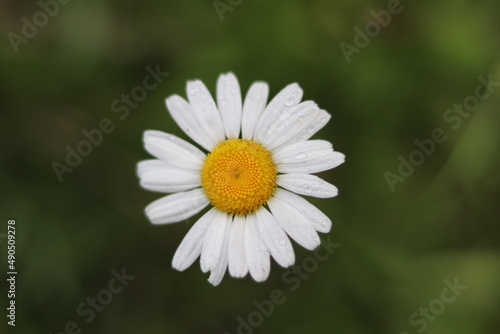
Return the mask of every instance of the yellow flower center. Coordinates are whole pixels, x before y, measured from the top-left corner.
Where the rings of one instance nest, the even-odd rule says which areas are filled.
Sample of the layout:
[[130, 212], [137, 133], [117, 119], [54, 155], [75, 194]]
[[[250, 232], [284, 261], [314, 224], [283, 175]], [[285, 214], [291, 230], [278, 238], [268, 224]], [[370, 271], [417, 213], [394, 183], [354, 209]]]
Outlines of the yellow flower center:
[[277, 172], [270, 153], [261, 145], [251, 140], [243, 139], [229, 139], [218, 144], [206, 158], [201, 171], [202, 187], [214, 207], [227, 212], [242, 215], [253, 212], [268, 201], [276, 187], [275, 181]]

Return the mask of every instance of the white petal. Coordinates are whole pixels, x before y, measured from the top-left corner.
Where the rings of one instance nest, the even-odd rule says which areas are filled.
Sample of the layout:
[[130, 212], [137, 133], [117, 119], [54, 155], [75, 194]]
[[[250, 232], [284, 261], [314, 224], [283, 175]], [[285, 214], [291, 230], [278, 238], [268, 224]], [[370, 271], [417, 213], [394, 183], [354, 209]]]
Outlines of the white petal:
[[286, 111], [300, 102], [303, 93], [301, 88], [295, 83], [289, 85], [279, 92], [268, 105], [263, 112], [257, 123], [254, 135], [254, 139], [261, 144], [268, 134], [271, 126], [272, 126], [277, 122], [281, 122], [286, 115]]
[[270, 253], [279, 265], [285, 268], [294, 264], [295, 260], [295, 257], [292, 245], [288, 237], [285, 232], [268, 210], [263, 207], [256, 211], [256, 218], [258, 229], [263, 241]]
[[271, 125], [265, 138], [262, 143], [266, 148], [271, 150], [283, 144], [289, 144], [290, 140], [300, 134], [315, 126], [314, 122], [315, 122], [320, 110], [316, 103], [309, 101], [305, 101], [291, 108], [285, 109], [275, 123]]
[[196, 259], [200, 255], [203, 242], [206, 232], [213, 221], [216, 209], [212, 208], [199, 219], [192, 227], [186, 235], [177, 249], [172, 261], [173, 268], [182, 271], [188, 268]]
[[277, 189], [276, 196], [278, 196], [280, 200], [295, 208], [311, 223], [315, 230], [319, 232], [326, 233], [330, 231], [332, 224], [331, 220], [322, 212], [317, 208], [302, 197], [282, 189]]
[[273, 158], [274, 162], [278, 164], [283, 163], [291, 163], [307, 161], [315, 158], [322, 157], [334, 151], [331, 143], [327, 141], [323, 140], [307, 140], [309, 141], [304, 141], [285, 146], [278, 150], [273, 150]]
[[345, 161], [345, 157], [342, 153], [334, 151], [324, 156], [319, 157], [308, 160], [292, 163], [283, 163], [277, 164], [277, 171], [281, 173], [304, 173], [308, 174], [315, 173], [331, 169], [341, 164]]
[[172, 117], [182, 130], [194, 141], [207, 150], [210, 151], [214, 148], [217, 143], [210, 137], [205, 129], [201, 126], [188, 102], [178, 95], [174, 95], [166, 99], [165, 103]]
[[337, 196], [338, 190], [335, 186], [323, 180], [317, 176], [313, 175], [305, 174], [283, 174], [277, 176], [276, 181], [277, 184], [282, 187], [298, 194], [320, 198], [328, 198]]
[[205, 158], [205, 154], [196, 147], [180, 138], [160, 131], [146, 130], [143, 138], [146, 150], [151, 154], [161, 160], [173, 166], [194, 170], [201, 170], [201, 168]]
[[142, 173], [140, 183], [142, 187], [148, 190], [160, 192], [170, 193], [183, 191], [199, 187], [201, 186], [200, 172], [168, 166], [165, 167], [151, 169]]
[[228, 249], [230, 229], [231, 225], [231, 216], [227, 215], [225, 231], [225, 235], [224, 236], [220, 254], [217, 262], [215, 266], [212, 270], [208, 280], [212, 285], [217, 286], [221, 281], [225, 274], [228, 264]]
[[245, 252], [249, 271], [253, 279], [258, 282], [266, 280], [270, 272], [270, 254], [261, 237], [258, 230], [255, 214], [249, 214], [246, 219], [245, 234]]
[[245, 229], [245, 217], [236, 215], [232, 223], [231, 228], [229, 239], [228, 257], [229, 267], [229, 272], [231, 276], [238, 278], [244, 277], [248, 272], [248, 268], [245, 253], [245, 245], [244, 241]]
[[316, 113], [316, 117], [306, 126], [302, 127], [299, 131], [295, 132], [293, 137], [289, 139], [286, 143], [282, 144], [282, 146], [287, 146], [294, 143], [308, 140], [310, 138], [326, 125], [332, 116], [327, 112], [323, 110], [318, 110], [320, 111]]
[[217, 84], [217, 105], [223, 122], [225, 133], [227, 138], [238, 138], [240, 133], [242, 110], [242, 102], [240, 86], [237, 79], [233, 73], [228, 73], [220, 75]]
[[145, 211], [148, 217], [153, 224], [163, 224], [177, 222], [184, 220], [198, 213], [209, 204], [209, 202], [202, 189], [195, 189], [189, 191], [168, 195], [153, 202], [146, 207]]
[[187, 86], [187, 95], [193, 111], [202, 128], [206, 130], [206, 131], [215, 143], [219, 143], [225, 139], [224, 128], [220, 114], [210, 93], [204, 84], [199, 79], [194, 81], [188, 81]]
[[158, 159], [148, 159], [146, 160], [138, 161], [136, 171], [137, 176], [140, 178], [147, 172], [156, 170], [160, 170], [164, 168], [172, 167], [172, 166]]
[[208, 229], [203, 243], [201, 254], [200, 262], [201, 270], [204, 272], [214, 269], [220, 258], [225, 234], [226, 227], [228, 226], [227, 222], [229, 218], [227, 213], [217, 210], [213, 221], [211, 225]]
[[268, 84], [264, 82], [254, 82], [249, 89], [245, 98], [243, 107], [242, 122], [242, 139], [252, 139], [254, 135], [255, 127], [257, 122], [265, 108], [267, 101], [269, 90]]
[[273, 198], [270, 199], [267, 203], [270, 208], [273, 215], [281, 226], [290, 237], [303, 247], [307, 249], [312, 250], [320, 244], [320, 240], [318, 235], [312, 225], [300, 212], [298, 208], [295, 208], [280, 197], [281, 189], [277, 189]]

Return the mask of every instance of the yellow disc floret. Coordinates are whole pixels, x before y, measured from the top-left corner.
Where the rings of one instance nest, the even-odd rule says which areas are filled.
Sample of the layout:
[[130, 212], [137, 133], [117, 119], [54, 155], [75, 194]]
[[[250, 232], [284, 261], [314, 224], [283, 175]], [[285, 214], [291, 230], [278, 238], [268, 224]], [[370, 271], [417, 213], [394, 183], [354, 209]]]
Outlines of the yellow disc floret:
[[213, 206], [224, 211], [241, 215], [253, 212], [265, 203], [270, 198], [276, 187], [275, 181], [277, 172], [270, 153], [261, 145], [251, 140], [243, 139], [229, 139], [218, 144], [206, 158], [202, 168], [201, 175], [202, 187]]

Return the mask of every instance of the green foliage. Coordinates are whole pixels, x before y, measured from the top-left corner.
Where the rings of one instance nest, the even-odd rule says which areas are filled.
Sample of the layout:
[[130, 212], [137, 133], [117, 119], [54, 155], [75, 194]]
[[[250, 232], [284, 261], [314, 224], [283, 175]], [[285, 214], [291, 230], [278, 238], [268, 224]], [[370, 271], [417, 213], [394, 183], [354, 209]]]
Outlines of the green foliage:
[[[363, 30], [390, 1], [310, 1], [220, 0], [232, 8], [219, 15], [212, 1], [74, 1], [64, 4], [33, 37], [18, 45], [18, 53], [6, 36], [0, 51], [1, 142], [2, 220], [17, 220], [18, 308], [16, 329], [9, 327], [7, 333], [60, 333], [69, 321], [75, 321], [83, 333], [237, 333], [240, 317], [248, 322], [263, 300], [269, 300], [273, 290], [283, 291], [285, 302], [273, 305], [273, 310], [254, 333], [419, 333], [498, 333], [500, 296], [500, 211], [498, 203], [500, 192], [500, 91], [495, 91], [457, 125], [445, 117], [447, 110], [475, 95], [479, 76], [500, 81], [499, 3], [494, 1], [404, 1], [401, 9], [366, 47], [355, 47], [355, 26]], [[320, 175], [340, 188], [337, 199], [310, 200], [334, 220], [331, 239], [341, 246], [297, 285], [283, 278], [287, 270], [274, 264], [269, 279], [263, 284], [226, 277], [218, 288], [211, 287], [197, 262], [183, 274], [169, 266], [176, 248], [198, 216], [185, 223], [152, 227], [143, 214], [144, 206], [161, 195], [140, 189], [135, 172], [136, 161], [149, 158], [140, 141], [144, 129], [157, 129], [186, 138], [165, 110], [164, 98], [174, 93], [185, 97], [185, 80], [201, 78], [213, 93], [218, 74], [232, 70], [238, 77], [244, 93], [255, 79], [269, 82], [272, 97], [287, 84], [297, 81], [304, 90], [304, 100], [313, 100], [332, 114], [332, 121], [317, 135], [333, 142], [336, 149], [346, 154], [346, 164]], [[68, 145], [73, 148], [106, 117], [115, 126], [60, 183], [51, 163], [65, 163]], [[113, 271], [124, 268], [136, 278], [88, 323], [76, 312], [79, 305], [108, 287]], [[399, 156], [408, 161], [418, 147], [414, 141], [430, 139], [435, 128], [443, 129], [447, 137], [406, 177], [391, 190], [384, 175], [388, 171], [398, 176]], [[148, 68], [158, 66], [169, 74], [134, 107], [114, 113], [112, 103], [141, 84]], [[2, 4], [2, 33], [22, 36], [23, 16], [31, 21], [41, 5], [8, 1]], [[419, 309], [439, 304], [446, 281], [457, 279], [468, 287], [424, 328]], [[348, 63], [339, 44], [343, 42], [359, 49]], [[298, 265], [313, 255], [294, 244]], [[6, 241], [0, 239], [3, 255]]]

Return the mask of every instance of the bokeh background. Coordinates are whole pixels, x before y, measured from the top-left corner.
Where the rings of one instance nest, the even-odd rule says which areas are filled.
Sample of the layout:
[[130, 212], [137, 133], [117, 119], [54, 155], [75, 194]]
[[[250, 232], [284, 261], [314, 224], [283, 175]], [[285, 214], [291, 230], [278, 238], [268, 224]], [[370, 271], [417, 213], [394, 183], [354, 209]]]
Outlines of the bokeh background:
[[[154, 334], [229, 333], [498, 333], [500, 329], [500, 171], [500, 96], [499, 87], [455, 130], [443, 118], [445, 111], [474, 93], [480, 76], [500, 81], [500, 2], [493, 0], [432, 0], [402, 1], [402, 11], [347, 63], [339, 43], [354, 44], [355, 27], [362, 29], [374, 18], [371, 12], [386, 9], [389, 1], [313, 1], [220, 0], [220, 15], [212, 1], [119, 1], [75, 0], [59, 5], [59, 11], [14, 51], [11, 32], [21, 36], [25, 17], [30, 21], [43, 8], [37, 1], [0, 1], [1, 48], [0, 53], [1, 213], [1, 269], [6, 273], [6, 220], [17, 220], [17, 327], [6, 326], [5, 308], [7, 304], [5, 279], [1, 283], [2, 332], [13, 333], [130, 333]], [[348, 156], [345, 164], [320, 176], [338, 186], [340, 193], [336, 199], [310, 200], [334, 220], [330, 240], [341, 245], [297, 284], [282, 278], [287, 271], [274, 264], [267, 282], [258, 284], [247, 278], [238, 280], [226, 277], [216, 289], [208, 283], [197, 262], [183, 274], [172, 269], [170, 263], [175, 250], [196, 218], [167, 226], [152, 226], [143, 215], [143, 208], [161, 195], [140, 189], [135, 173], [135, 162], [149, 157], [140, 143], [143, 129], [157, 129], [185, 137], [164, 107], [164, 97], [174, 94], [185, 96], [185, 81], [199, 77], [214, 92], [217, 75], [232, 70], [238, 77], [244, 93], [255, 79], [269, 82], [272, 97], [285, 85], [297, 81], [304, 90], [304, 99], [313, 100], [332, 114], [332, 121], [316, 136], [332, 140], [335, 148]], [[96, 129], [103, 118], [109, 118], [115, 127], [60, 183], [51, 166], [54, 161], [65, 163], [67, 145], [73, 148], [85, 138], [81, 131]], [[448, 138], [392, 192], [383, 174], [387, 172], [397, 173], [400, 155], [406, 159], [417, 147], [414, 141], [430, 138], [434, 128], [442, 128]], [[124, 118], [111, 107], [112, 102], [142, 83], [147, 67], [157, 67], [170, 75]], [[89, 322], [75, 310], [108, 286], [115, 269], [136, 277]], [[285, 301], [259, 317], [256, 304], [269, 299], [274, 289], [282, 290]], [[450, 304], [440, 302], [446, 280], [467, 286]], [[294, 245], [299, 266], [314, 254]], [[430, 305], [440, 312], [429, 311], [428, 320], [419, 312]], [[67, 322], [75, 321], [77, 329], [64, 330]], [[240, 319], [251, 324], [244, 329]]]

